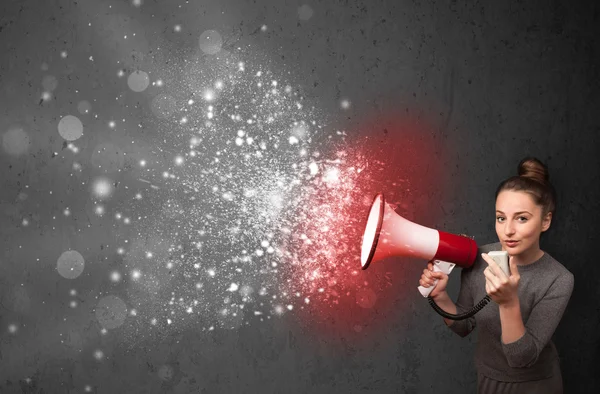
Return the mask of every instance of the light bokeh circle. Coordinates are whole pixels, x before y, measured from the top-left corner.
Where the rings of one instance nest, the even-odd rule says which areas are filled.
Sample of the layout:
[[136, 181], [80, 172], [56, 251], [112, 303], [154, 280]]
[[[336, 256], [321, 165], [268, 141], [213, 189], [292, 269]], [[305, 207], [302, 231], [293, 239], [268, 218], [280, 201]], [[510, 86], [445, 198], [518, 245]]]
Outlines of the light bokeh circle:
[[76, 116], [70, 115], [66, 115], [59, 121], [58, 128], [59, 133], [65, 140], [69, 141], [73, 141], [79, 139], [83, 134], [83, 125], [81, 121]]
[[204, 53], [209, 54], [214, 54], [218, 53], [221, 49], [223, 44], [223, 40], [221, 36], [217, 31], [213, 30], [207, 30], [202, 33], [199, 39], [199, 44], [200, 48]]
[[2, 146], [5, 152], [9, 154], [14, 156], [18, 156], [25, 153], [29, 148], [31, 142], [29, 137], [27, 133], [21, 128], [13, 128], [3, 134], [2, 139]]
[[107, 329], [115, 329], [123, 324], [127, 315], [127, 308], [125, 303], [118, 297], [111, 295], [104, 297], [99, 301], [95, 311], [96, 316], [100, 324]]
[[84, 270], [85, 262], [83, 256], [78, 252], [73, 250], [69, 250], [62, 253], [57, 262], [57, 270], [61, 276], [67, 279], [74, 279], [80, 276]]
[[131, 73], [128, 78], [128, 85], [131, 90], [135, 92], [142, 92], [147, 89], [150, 83], [150, 79], [147, 73], [143, 71], [138, 70]]

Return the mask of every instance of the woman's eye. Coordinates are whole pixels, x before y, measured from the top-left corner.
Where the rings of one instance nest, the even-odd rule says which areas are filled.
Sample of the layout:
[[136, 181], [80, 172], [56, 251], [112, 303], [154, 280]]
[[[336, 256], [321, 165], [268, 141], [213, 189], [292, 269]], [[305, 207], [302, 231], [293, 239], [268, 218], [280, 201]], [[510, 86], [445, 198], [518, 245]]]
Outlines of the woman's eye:
[[520, 217], [517, 219], [525, 219], [522, 221], [526, 221], [528, 219], [525, 217]]
[[502, 217], [497, 217], [497, 220], [500, 221], [502, 221], [500, 220], [505, 218]]

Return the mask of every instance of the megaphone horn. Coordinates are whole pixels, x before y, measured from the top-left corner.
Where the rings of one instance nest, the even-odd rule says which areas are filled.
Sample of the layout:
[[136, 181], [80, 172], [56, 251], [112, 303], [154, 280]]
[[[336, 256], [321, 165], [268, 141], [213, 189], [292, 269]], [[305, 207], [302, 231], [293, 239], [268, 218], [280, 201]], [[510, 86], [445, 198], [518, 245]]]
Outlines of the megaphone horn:
[[[436, 264], [437, 270], [444, 271], [448, 274], [455, 265], [465, 268], [471, 267], [476, 258], [477, 250], [477, 245], [475, 241], [467, 237], [436, 230], [411, 222], [395, 212], [393, 208], [386, 202], [383, 194], [379, 193], [375, 197], [371, 206], [362, 239], [361, 254], [361, 265], [363, 270], [367, 269], [371, 263], [393, 256], [403, 256], [423, 258], [428, 261], [433, 260], [446, 264]], [[427, 295], [434, 288], [430, 286], [427, 290]]]

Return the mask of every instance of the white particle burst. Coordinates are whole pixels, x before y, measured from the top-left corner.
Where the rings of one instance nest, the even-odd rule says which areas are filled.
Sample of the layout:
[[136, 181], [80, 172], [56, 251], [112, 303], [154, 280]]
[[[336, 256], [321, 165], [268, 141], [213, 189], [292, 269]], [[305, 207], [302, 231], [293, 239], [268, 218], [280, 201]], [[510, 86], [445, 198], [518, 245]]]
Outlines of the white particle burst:
[[229, 286], [228, 291], [233, 292], [237, 291], [238, 289], [238, 285], [235, 283], [231, 283], [230, 288]]

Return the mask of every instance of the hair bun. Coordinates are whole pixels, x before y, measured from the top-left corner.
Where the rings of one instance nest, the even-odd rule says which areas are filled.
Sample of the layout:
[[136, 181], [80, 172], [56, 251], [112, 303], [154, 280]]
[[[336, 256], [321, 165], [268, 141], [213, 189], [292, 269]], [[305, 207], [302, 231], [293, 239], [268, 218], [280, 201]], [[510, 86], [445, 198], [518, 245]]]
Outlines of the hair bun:
[[538, 159], [533, 157], [529, 157], [522, 159], [518, 166], [518, 172], [519, 176], [531, 179], [545, 185], [549, 183], [549, 176], [547, 166]]

